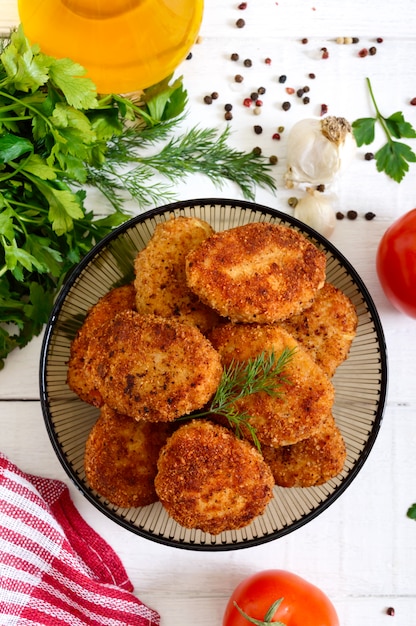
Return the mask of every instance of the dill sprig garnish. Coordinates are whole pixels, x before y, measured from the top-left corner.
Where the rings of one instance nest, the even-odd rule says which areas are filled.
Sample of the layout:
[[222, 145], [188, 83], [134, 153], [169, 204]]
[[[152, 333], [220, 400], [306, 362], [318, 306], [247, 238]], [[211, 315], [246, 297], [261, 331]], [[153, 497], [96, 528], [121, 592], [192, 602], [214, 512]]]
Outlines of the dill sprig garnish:
[[223, 372], [218, 388], [206, 410], [192, 414], [190, 417], [195, 418], [205, 417], [213, 414], [225, 417], [238, 437], [242, 437], [244, 429], [248, 431], [256, 447], [260, 450], [261, 446], [253, 426], [249, 421], [251, 417], [247, 412], [241, 412], [236, 403], [243, 398], [256, 393], [263, 392], [272, 397], [280, 397], [282, 386], [290, 382], [284, 375], [284, 370], [294, 355], [296, 348], [290, 348], [285, 347], [278, 357], [274, 351], [269, 352], [263, 351], [258, 355], [245, 361], [239, 362], [232, 360], [228, 366], [224, 367]]

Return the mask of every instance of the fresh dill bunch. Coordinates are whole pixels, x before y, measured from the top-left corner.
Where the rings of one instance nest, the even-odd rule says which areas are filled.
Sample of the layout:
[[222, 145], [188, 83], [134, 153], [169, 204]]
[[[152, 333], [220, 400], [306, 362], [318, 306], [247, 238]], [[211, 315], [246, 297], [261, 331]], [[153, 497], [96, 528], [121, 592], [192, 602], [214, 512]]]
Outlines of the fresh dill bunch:
[[281, 386], [290, 382], [284, 375], [284, 370], [293, 357], [296, 348], [284, 348], [278, 357], [274, 351], [269, 352], [263, 351], [258, 355], [245, 361], [239, 362], [232, 360], [228, 366], [224, 367], [222, 376], [218, 387], [206, 411], [194, 413], [190, 417], [195, 418], [208, 416], [214, 414], [225, 417], [238, 437], [242, 436], [244, 429], [248, 430], [256, 446], [260, 451], [260, 445], [255, 429], [249, 421], [251, 416], [245, 412], [240, 412], [236, 404], [239, 400], [256, 393], [263, 392], [272, 397], [279, 397], [281, 393]]
[[107, 198], [116, 209], [123, 205], [123, 194], [127, 193], [143, 208], [146, 204], [173, 200], [172, 184], [182, 181], [189, 175], [202, 174], [208, 177], [218, 188], [222, 188], [227, 180], [233, 182], [239, 186], [245, 198], [255, 200], [255, 189], [257, 185], [275, 191], [276, 187], [274, 179], [271, 174], [271, 166], [262, 156], [252, 152], [242, 152], [233, 148], [227, 143], [230, 132], [229, 126], [220, 135], [216, 129], [195, 127], [185, 133], [170, 139], [156, 154], [143, 154], [142, 150], [165, 138], [172, 130], [175, 125], [171, 122], [165, 125], [150, 127], [140, 133], [126, 132], [121, 135], [113, 137], [105, 155], [105, 160], [99, 167], [89, 166], [88, 171], [88, 183], [98, 188]]

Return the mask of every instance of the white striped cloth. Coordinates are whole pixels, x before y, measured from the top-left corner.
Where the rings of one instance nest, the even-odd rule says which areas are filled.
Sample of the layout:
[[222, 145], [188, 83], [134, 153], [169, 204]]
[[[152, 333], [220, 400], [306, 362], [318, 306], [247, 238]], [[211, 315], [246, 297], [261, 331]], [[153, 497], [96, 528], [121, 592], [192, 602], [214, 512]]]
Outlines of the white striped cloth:
[[132, 593], [133, 587], [120, 560], [109, 545], [81, 518], [72, 501], [67, 487], [63, 482], [24, 474], [0, 452], [0, 625], [9, 626], [157, 626], [161, 623], [158, 613], [145, 605]]

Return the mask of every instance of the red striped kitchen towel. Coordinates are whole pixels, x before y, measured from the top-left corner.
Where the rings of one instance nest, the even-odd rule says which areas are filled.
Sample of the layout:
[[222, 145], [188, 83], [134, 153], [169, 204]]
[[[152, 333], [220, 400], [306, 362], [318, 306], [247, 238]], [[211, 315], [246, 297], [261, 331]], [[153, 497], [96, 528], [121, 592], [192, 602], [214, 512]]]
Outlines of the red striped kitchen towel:
[[80, 516], [72, 501], [67, 487], [63, 482], [24, 474], [0, 452], [0, 624], [10, 626], [36, 625], [41, 626], [156, 626], [160, 624], [160, 616], [132, 594], [133, 587], [120, 560], [111, 548]]

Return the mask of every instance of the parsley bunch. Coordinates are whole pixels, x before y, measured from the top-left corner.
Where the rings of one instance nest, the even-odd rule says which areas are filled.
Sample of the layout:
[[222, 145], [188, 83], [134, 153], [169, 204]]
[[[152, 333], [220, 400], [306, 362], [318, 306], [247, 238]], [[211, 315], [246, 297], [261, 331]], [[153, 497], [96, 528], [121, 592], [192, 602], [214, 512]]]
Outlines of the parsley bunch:
[[387, 143], [375, 153], [376, 165], [379, 172], [383, 171], [396, 182], [400, 182], [408, 171], [410, 162], [416, 162], [416, 155], [408, 145], [402, 142], [395, 141], [395, 139], [408, 138], [416, 138], [416, 132], [409, 122], [405, 120], [402, 112], [396, 112], [388, 117], [384, 117], [381, 113], [376, 102], [370, 80], [367, 78], [366, 80], [372, 102], [376, 113], [375, 117], [357, 119], [352, 125], [353, 133], [358, 146], [369, 145], [374, 141], [375, 135], [375, 126], [378, 121], [387, 138]]
[[[100, 96], [80, 65], [68, 59], [57, 59], [42, 53], [38, 46], [30, 44], [20, 27], [0, 44], [0, 370], [7, 355], [16, 347], [22, 347], [40, 332], [50, 313], [54, 299], [67, 274], [96, 242], [130, 216], [125, 209], [125, 200], [135, 200], [141, 208], [172, 199], [171, 182], [195, 172], [206, 174], [218, 186], [227, 178], [238, 184], [246, 197], [253, 198], [256, 183], [275, 190], [275, 184], [269, 173], [270, 166], [261, 156], [237, 152], [227, 146], [228, 129], [221, 134], [209, 129], [194, 129], [185, 136], [169, 140], [159, 153], [150, 156], [148, 148], [169, 137], [176, 125], [184, 119], [187, 95], [180, 78], [171, 82], [171, 77], [137, 95], [137, 100], [116, 95]], [[85, 207], [86, 189], [90, 186], [96, 187], [104, 196], [110, 209], [104, 217], [99, 217]], [[160, 183], [158, 173], [167, 181]]]

